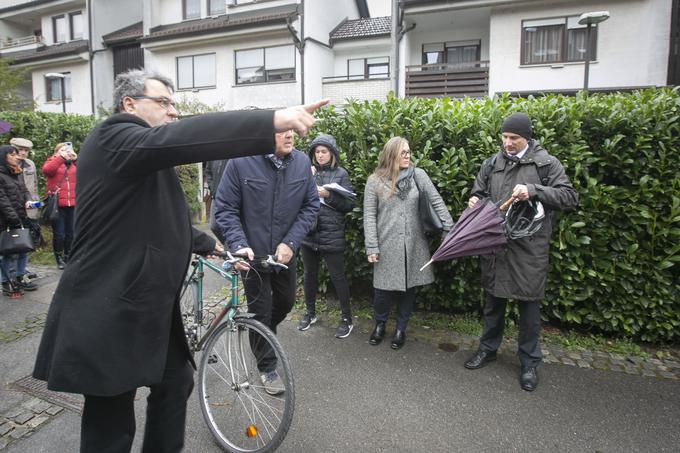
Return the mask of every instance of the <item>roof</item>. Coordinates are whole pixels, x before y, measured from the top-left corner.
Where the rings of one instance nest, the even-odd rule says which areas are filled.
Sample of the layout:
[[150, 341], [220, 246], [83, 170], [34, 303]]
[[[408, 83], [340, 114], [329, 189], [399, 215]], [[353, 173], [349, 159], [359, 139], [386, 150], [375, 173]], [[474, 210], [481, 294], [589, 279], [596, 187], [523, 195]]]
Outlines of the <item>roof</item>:
[[6, 58], [11, 58], [13, 64], [24, 63], [49, 59], [62, 56], [73, 55], [88, 51], [88, 40], [79, 40], [50, 46], [44, 46], [33, 49], [12, 53], [6, 53], [1, 57]]
[[162, 25], [151, 29], [149, 35], [142, 38], [143, 42], [167, 39], [185, 36], [189, 36], [214, 33], [217, 32], [280, 23], [285, 23], [289, 17], [298, 15], [297, 4], [290, 4], [277, 7], [260, 9], [241, 13], [224, 15], [212, 18], [199, 19], [172, 24]]
[[337, 26], [330, 34], [330, 38], [331, 42], [343, 40], [360, 39], [377, 37], [390, 35], [391, 29], [391, 16], [383, 16], [385, 17], [365, 18], [350, 20], [346, 20]]
[[142, 37], [143, 33], [143, 24], [141, 21], [102, 36], [103, 42], [107, 45], [112, 45], [125, 43], [136, 40]]

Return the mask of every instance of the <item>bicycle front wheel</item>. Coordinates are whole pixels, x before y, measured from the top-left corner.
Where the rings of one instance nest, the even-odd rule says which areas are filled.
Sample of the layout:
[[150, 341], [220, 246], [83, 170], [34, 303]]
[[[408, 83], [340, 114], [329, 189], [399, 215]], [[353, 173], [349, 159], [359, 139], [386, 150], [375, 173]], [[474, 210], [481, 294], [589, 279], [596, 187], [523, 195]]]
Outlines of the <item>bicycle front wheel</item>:
[[273, 452], [286, 436], [292, 420], [295, 401], [294, 382], [289, 362], [276, 336], [260, 322], [249, 318], [238, 318], [220, 325], [206, 343], [199, 366], [199, 396], [202, 412], [209, 428], [218, 444], [228, 452]]

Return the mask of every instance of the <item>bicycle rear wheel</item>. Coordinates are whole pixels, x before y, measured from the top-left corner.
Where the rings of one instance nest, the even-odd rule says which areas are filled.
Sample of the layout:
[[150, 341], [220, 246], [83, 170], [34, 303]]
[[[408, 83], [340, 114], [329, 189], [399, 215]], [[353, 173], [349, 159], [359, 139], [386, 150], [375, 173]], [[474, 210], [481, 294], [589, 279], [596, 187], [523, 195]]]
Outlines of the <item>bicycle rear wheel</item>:
[[[295, 401], [294, 382], [289, 362], [277, 338], [268, 328], [258, 321], [248, 318], [237, 318], [230, 322], [223, 323], [211, 336], [204, 348], [199, 368], [199, 396], [202, 412], [209, 428], [217, 443], [224, 449], [231, 452], [273, 452], [286, 436], [292, 420]], [[271, 382], [265, 387], [261, 375], [274, 370], [280, 379], [275, 386]], [[258, 370], [258, 361], [262, 370]]]

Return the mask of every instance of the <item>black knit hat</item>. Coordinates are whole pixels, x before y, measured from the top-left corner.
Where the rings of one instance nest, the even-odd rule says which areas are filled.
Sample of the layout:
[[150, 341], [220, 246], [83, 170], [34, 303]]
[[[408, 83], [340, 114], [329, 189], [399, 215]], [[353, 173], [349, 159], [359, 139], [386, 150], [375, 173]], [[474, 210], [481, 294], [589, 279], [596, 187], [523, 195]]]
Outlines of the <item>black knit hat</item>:
[[532, 126], [530, 118], [526, 113], [517, 112], [511, 115], [503, 122], [502, 129], [502, 133], [513, 133], [519, 135], [528, 140], [532, 139]]

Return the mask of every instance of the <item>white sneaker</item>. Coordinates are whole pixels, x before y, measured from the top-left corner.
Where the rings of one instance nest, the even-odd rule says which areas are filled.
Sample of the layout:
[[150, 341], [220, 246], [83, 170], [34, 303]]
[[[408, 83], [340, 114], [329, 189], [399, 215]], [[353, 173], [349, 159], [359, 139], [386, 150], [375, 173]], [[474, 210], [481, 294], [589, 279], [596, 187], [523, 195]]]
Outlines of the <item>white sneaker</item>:
[[273, 395], [278, 395], [283, 394], [285, 390], [281, 378], [275, 370], [270, 372], [261, 374], [261, 380], [265, 390], [268, 394]]

